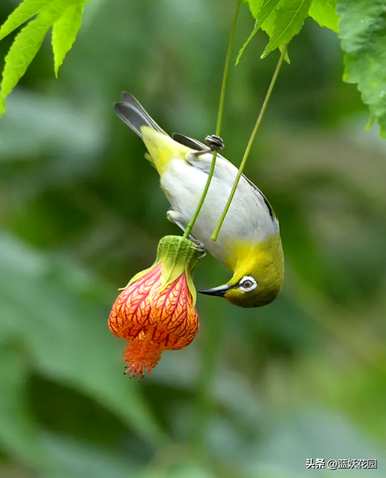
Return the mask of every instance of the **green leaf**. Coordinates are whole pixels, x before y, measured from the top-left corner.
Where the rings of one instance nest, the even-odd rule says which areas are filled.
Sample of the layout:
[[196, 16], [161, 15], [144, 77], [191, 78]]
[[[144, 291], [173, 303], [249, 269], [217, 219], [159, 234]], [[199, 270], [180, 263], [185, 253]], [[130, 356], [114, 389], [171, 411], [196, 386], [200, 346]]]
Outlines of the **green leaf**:
[[257, 18], [257, 14], [264, 0], [246, 0], [246, 2], [248, 5], [252, 15], [255, 18]]
[[338, 17], [336, 11], [336, 0], [247, 0], [248, 5], [251, 12], [256, 21], [253, 30], [241, 48], [236, 59], [236, 64], [239, 63], [246, 49], [257, 33], [261, 29], [265, 31], [269, 37], [269, 42], [262, 55], [263, 59], [271, 52], [277, 48], [283, 49], [301, 29], [308, 14], [323, 27], [327, 27], [336, 32], [338, 31]]
[[16, 7], [3, 24], [0, 29], [0, 40], [1, 40], [21, 25], [34, 16], [46, 5], [51, 1], [49, 0], [24, 0]]
[[67, 53], [71, 50], [81, 26], [82, 19], [84, 8], [84, 1], [80, 1], [80, 2], [67, 8], [61, 17], [53, 24], [52, 41], [52, 45], [54, 56], [54, 65], [56, 78]]
[[0, 341], [4, 332], [8, 338], [11, 333], [26, 351], [29, 357], [29, 362], [35, 371], [42, 375], [83, 392], [119, 416], [153, 444], [159, 444], [163, 438], [163, 434], [154, 420], [139, 392], [137, 384], [123, 375], [122, 348], [124, 344], [112, 337], [107, 328], [107, 317], [109, 306], [117, 293], [95, 278], [89, 276], [67, 260], [40, 255], [7, 236], [0, 235], [0, 261], [1, 265], [0, 284]]
[[122, 457], [118, 450], [110, 451], [84, 442], [78, 439], [68, 437], [64, 434], [59, 435], [51, 432], [41, 433], [42, 439], [47, 455], [49, 455], [54, 464], [48, 470], [44, 470], [39, 469], [39, 478], [85, 478], [85, 476], [95, 478], [121, 478], [138, 477], [134, 467], [130, 462], [126, 454]]
[[264, 23], [264, 22], [273, 11], [280, 2], [282, 0], [259, 0], [257, 1], [256, 1], [252, 11], [254, 12], [254, 16], [257, 21], [258, 21], [260, 25]]
[[[24, 14], [16, 15], [5, 31], [5, 33], [27, 19], [37, 13], [37, 17], [32, 20], [19, 32], [6, 55], [0, 88], [0, 114], [4, 113], [5, 109], [5, 99], [10, 94], [26, 71], [39, 50], [46, 35], [51, 26], [57, 22], [67, 10], [75, 6], [83, 5], [83, 0], [54, 0], [43, 6], [42, 0], [40, 3], [27, 3], [32, 8], [24, 10]], [[58, 61], [63, 55], [62, 62], [67, 50], [68, 46], [71, 46], [73, 42], [70, 29], [60, 26], [60, 38], [57, 43], [57, 55]], [[70, 35], [69, 39], [63, 39], [63, 29]], [[75, 26], [75, 30], [79, 30], [79, 26]]]
[[26, 397], [26, 393], [28, 362], [20, 347], [9, 343], [4, 344], [0, 342], [0, 381], [1, 385], [0, 404], [0, 443], [2, 448], [8, 451], [10, 455], [18, 459], [31, 466], [43, 465], [45, 458], [45, 453], [42, 445], [39, 441], [39, 437], [34, 418], [28, 408]]
[[259, 30], [260, 28], [260, 24], [256, 21], [253, 29], [248, 37], [240, 49], [237, 56], [235, 64], [237, 65], [240, 63], [241, 59], [245, 52], [247, 48]]
[[75, 441], [61, 435], [49, 433], [45, 430], [30, 406], [28, 389], [29, 369], [31, 358], [15, 340], [0, 344], [0, 381], [1, 385], [0, 404], [0, 445], [3, 453], [5, 450], [10, 457], [37, 472], [39, 477], [56, 478], [83, 477], [85, 468], [93, 478], [120, 478], [130, 476], [131, 470], [130, 463], [126, 457], [121, 457], [119, 453], [109, 453], [101, 448], [84, 443], [79, 440]]
[[280, 0], [255, 0], [254, 3], [250, 2], [250, 8], [252, 13], [256, 20], [254, 27], [251, 33], [241, 48], [239, 52], [236, 60], [236, 64], [240, 63], [241, 58], [244, 53], [246, 49], [261, 27], [261, 26], [274, 10], [277, 5], [279, 4]]
[[282, 0], [272, 15], [262, 24], [263, 28], [268, 34], [270, 39], [262, 54], [262, 58], [265, 58], [270, 53], [276, 49], [286, 46], [291, 41], [294, 36], [300, 32], [308, 13], [311, 2], [311, 0]]
[[4, 106], [5, 98], [10, 94], [21, 78], [36, 55], [51, 24], [46, 22], [46, 18], [39, 17], [33, 20], [26, 26], [25, 26], [16, 37], [8, 53], [5, 58], [5, 63], [2, 75], [2, 80], [0, 90], [0, 97]]
[[368, 106], [372, 117], [380, 124], [382, 136], [386, 137], [386, 12], [385, 0], [374, 0], [370, 2], [366, 0], [338, 0], [337, 9], [340, 20], [340, 30], [339, 34], [342, 48], [345, 53], [344, 64], [344, 81], [356, 84], [361, 94], [363, 102]]
[[326, 27], [335, 32], [338, 32], [339, 26], [339, 19], [336, 10], [336, 0], [313, 0], [309, 11], [309, 15], [322, 27]]

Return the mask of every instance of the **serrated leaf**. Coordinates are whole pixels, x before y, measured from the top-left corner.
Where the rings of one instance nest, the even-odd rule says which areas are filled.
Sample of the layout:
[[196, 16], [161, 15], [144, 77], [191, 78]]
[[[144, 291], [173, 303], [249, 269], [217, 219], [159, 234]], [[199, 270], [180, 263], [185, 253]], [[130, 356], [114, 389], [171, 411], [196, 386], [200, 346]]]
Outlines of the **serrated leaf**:
[[363, 102], [368, 106], [372, 117], [380, 124], [382, 136], [386, 137], [386, 12], [386, 5], [384, 0], [373, 0], [369, 2], [365, 0], [338, 0], [337, 9], [340, 20], [340, 30], [339, 34], [342, 48], [345, 53], [344, 62], [344, 81], [356, 84], [361, 94]]
[[4, 38], [10, 33], [27, 21], [37, 14], [42, 8], [50, 2], [50, 0], [24, 0], [16, 7], [8, 17], [3, 24], [0, 29], [0, 41]]
[[247, 3], [253, 17], [256, 18], [258, 10], [261, 6], [264, 0], [245, 0], [245, 3]]
[[61, 15], [66, 8], [74, 3], [74, 0], [54, 0], [41, 9], [37, 17], [32, 20], [25, 26], [22, 29], [15, 38], [5, 58], [5, 62], [0, 89], [0, 113], [4, 113], [5, 107], [5, 99], [10, 94], [26, 71], [39, 50], [48, 31], [52, 25]]
[[322, 27], [326, 27], [335, 32], [338, 32], [339, 26], [339, 19], [336, 10], [336, 0], [313, 0], [309, 11], [309, 15]]
[[239, 52], [236, 60], [236, 64], [240, 63], [241, 58], [244, 53], [246, 49], [257, 33], [265, 21], [272, 13], [277, 5], [279, 4], [280, 0], [255, 0], [252, 6], [250, 1], [250, 9], [256, 20], [254, 27], [251, 33], [241, 48]]
[[40, 48], [45, 36], [50, 28], [50, 24], [38, 17], [25, 26], [16, 37], [8, 53], [5, 58], [5, 63], [2, 75], [2, 79], [0, 91], [0, 96], [2, 100], [2, 104], [4, 104], [5, 99], [12, 91], [24, 74]]
[[72, 47], [75, 41], [81, 26], [82, 19], [84, 8], [84, 2], [82, 1], [77, 4], [68, 7], [60, 18], [53, 24], [52, 41], [52, 45], [54, 56], [54, 64], [55, 74], [57, 77], [60, 68], [64, 60], [66, 55]]
[[256, 21], [254, 25], [254, 27], [250, 34], [240, 49], [237, 56], [235, 64], [237, 65], [240, 63], [241, 59], [250, 43], [256, 35], [260, 28], [260, 24]]
[[254, 2], [253, 10], [250, 11], [252, 11], [255, 18], [259, 23], [261, 25], [273, 11], [276, 7], [282, 0], [258, 0]]
[[268, 43], [263, 52], [262, 58], [265, 58], [266, 56], [277, 48], [285, 47], [290, 42], [294, 36], [300, 32], [308, 13], [311, 2], [311, 0], [282, 0], [274, 12], [263, 24], [263, 28], [268, 34], [270, 38]]

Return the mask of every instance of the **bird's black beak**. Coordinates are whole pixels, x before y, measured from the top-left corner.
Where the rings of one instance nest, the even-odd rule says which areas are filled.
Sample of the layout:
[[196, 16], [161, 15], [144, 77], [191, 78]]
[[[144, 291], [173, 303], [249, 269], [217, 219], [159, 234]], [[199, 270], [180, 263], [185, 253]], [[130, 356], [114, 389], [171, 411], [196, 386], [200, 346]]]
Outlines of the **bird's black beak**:
[[208, 295], [217, 296], [223, 297], [227, 291], [231, 288], [229, 285], [225, 284], [226, 285], [221, 285], [213, 288], [207, 289], [199, 289], [198, 291], [199, 293]]

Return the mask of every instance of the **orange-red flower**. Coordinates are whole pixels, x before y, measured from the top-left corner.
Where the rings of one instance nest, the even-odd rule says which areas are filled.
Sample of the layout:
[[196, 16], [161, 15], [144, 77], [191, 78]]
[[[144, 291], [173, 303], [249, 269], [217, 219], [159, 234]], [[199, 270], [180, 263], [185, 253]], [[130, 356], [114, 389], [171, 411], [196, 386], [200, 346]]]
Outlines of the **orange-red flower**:
[[197, 248], [191, 241], [179, 236], [165, 236], [159, 243], [156, 261], [151, 267], [134, 276], [116, 299], [109, 316], [109, 328], [113, 334], [128, 341], [124, 356], [127, 372], [132, 375], [139, 376], [143, 375], [145, 371], [149, 372], [157, 365], [163, 350], [183, 348], [191, 343], [199, 328], [198, 316], [195, 307], [196, 292], [191, 277], [191, 271], [202, 253]]

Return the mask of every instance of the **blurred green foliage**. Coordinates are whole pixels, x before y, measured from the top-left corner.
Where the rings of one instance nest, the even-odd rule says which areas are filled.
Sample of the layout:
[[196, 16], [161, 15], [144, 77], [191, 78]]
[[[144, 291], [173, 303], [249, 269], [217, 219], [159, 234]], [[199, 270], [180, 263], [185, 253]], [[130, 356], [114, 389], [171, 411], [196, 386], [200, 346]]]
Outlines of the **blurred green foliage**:
[[[121, 357], [123, 343], [108, 334], [106, 319], [117, 288], [125, 284], [130, 276], [152, 263], [159, 236], [177, 231], [165, 218], [167, 202], [159, 188], [157, 175], [145, 160], [143, 146], [113, 115], [112, 105], [124, 88], [136, 94], [166, 129], [202, 138], [213, 130], [232, 2], [167, 0], [135, 2], [95, 0], [86, 8], [84, 28], [57, 81], [52, 78], [48, 41], [10, 101], [0, 129], [0, 477], [88, 478], [177, 478], [236, 477], [287, 478], [308, 475], [303, 463], [307, 457], [377, 457], [379, 471], [360, 472], [360, 476], [385, 476], [386, 402], [385, 314], [386, 310], [386, 234], [385, 145], [374, 130], [365, 132], [366, 112], [354, 87], [341, 83], [342, 63], [336, 36], [309, 21], [291, 48], [292, 65], [285, 65], [248, 168], [248, 175], [266, 192], [279, 216], [286, 255], [286, 285], [279, 299], [267, 308], [241, 310], [214, 298], [199, 297], [201, 332], [193, 344], [183, 351], [166, 353], [151, 376], [139, 382], [124, 377]], [[227, 157], [239, 161], [276, 58], [259, 61], [255, 50], [266, 41], [259, 34], [238, 68], [232, 70], [224, 127]], [[228, 272], [207, 257], [196, 271], [196, 284], [208, 287], [226, 279]], [[246, 9], [242, 13], [238, 39], [240, 46], [253, 25]], [[0, 22], [15, 5], [7, 0], [0, 5]], [[0, 59], [10, 44], [0, 44]], [[323, 471], [318, 476], [336, 476]]]

